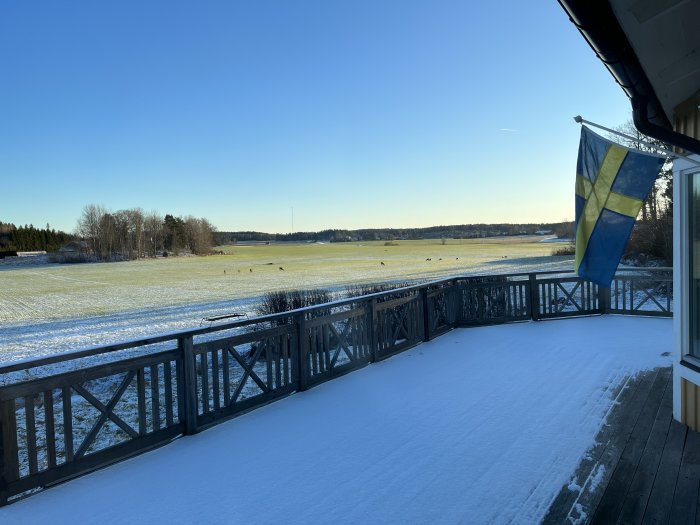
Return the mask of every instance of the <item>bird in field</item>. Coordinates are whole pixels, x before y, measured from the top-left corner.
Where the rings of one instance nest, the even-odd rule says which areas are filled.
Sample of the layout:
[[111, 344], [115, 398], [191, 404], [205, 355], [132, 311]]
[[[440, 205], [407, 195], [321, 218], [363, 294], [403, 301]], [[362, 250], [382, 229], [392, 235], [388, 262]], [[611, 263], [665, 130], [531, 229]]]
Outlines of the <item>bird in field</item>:
[[432, 259], [430, 258], [426, 258], [426, 261], [432, 261]]
[[385, 263], [382, 261], [380, 262], [381, 266], [385, 266]]
[[441, 258], [437, 259], [440, 261], [443, 259]]
[[284, 268], [280, 266], [279, 269], [280, 271], [284, 271]]
[[252, 274], [253, 271], [251, 267], [249, 270]]

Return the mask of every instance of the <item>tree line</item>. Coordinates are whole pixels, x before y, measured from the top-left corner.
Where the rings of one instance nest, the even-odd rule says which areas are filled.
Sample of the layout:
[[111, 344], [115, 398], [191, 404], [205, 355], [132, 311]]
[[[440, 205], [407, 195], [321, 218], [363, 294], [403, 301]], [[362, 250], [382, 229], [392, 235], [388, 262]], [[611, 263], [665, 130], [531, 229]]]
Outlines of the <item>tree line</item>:
[[128, 209], [112, 212], [99, 205], [91, 204], [84, 207], [76, 229], [77, 235], [85, 241], [87, 251], [99, 260], [128, 260], [151, 256], [188, 253], [199, 255], [210, 254], [214, 243], [214, 227], [206, 218], [196, 218], [192, 216], [178, 217], [168, 214], [164, 216], [155, 211], [147, 213], [139, 208]]
[[273, 234], [253, 231], [219, 232], [215, 233], [217, 245], [231, 244], [237, 242], [282, 242], [286, 241], [339, 242], [407, 240], [419, 240], [433, 238], [477, 238], [516, 235], [531, 235], [544, 231], [549, 232], [563, 238], [573, 238], [574, 223], [570, 221], [557, 223], [508, 224], [473, 224], [442, 226], [435, 226], [420, 228], [385, 228], [352, 230], [338, 229], [329, 229], [316, 232], [299, 232], [284, 234]]
[[62, 246], [74, 239], [71, 234], [58, 230], [52, 229], [48, 223], [44, 229], [37, 228], [32, 225], [17, 226], [12, 223], [5, 223], [0, 221], [0, 252], [17, 252], [40, 251], [52, 252], [57, 250]]

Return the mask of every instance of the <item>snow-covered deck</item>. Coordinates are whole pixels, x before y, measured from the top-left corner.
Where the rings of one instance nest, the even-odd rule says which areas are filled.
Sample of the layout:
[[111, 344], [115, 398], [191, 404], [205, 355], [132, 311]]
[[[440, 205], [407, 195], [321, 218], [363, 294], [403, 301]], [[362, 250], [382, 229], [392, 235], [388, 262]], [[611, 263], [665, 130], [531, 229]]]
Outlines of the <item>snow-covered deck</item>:
[[456, 330], [399, 355], [288, 398], [136, 458], [58, 486], [0, 510], [0, 523], [534, 523], [542, 519], [563, 485], [577, 482], [573, 478], [580, 461], [592, 445], [623, 384], [639, 372], [671, 364], [672, 323], [670, 319], [603, 316]]

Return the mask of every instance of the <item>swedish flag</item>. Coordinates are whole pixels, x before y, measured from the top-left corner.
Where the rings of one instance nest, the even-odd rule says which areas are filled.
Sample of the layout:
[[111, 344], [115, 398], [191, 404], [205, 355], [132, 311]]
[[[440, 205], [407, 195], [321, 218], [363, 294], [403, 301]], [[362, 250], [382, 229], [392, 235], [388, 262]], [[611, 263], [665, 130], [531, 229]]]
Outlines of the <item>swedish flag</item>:
[[596, 283], [605, 288], [609, 288], [640, 209], [655, 181], [666, 158], [622, 147], [603, 138], [582, 126], [578, 157], [576, 183], [576, 243], [575, 270], [579, 276]]

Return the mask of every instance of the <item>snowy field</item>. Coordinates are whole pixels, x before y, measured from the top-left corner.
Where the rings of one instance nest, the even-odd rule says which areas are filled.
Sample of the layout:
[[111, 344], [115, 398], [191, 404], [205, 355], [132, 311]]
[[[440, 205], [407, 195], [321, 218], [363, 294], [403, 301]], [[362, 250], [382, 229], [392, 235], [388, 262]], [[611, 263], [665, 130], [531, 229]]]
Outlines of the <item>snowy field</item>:
[[203, 317], [239, 312], [253, 314], [255, 304], [263, 294], [274, 290], [320, 288], [342, 290], [349, 285], [372, 282], [432, 280], [447, 276], [480, 273], [506, 273], [571, 268], [571, 257], [549, 257], [552, 247], [539, 242], [541, 238], [516, 237], [481, 241], [450, 240], [443, 246], [440, 241], [401, 241], [398, 246], [386, 246], [382, 243], [344, 243], [329, 245], [301, 244], [228, 247], [230, 254], [210, 257], [185, 257], [102, 264], [28, 266], [0, 265], [0, 363], [198, 327]]
[[584, 481], [572, 479], [580, 460], [590, 448], [614, 401], [614, 393], [637, 372], [671, 364], [663, 354], [672, 350], [672, 321], [668, 319], [605, 316], [456, 330], [398, 356], [298, 394], [152, 452], [51, 489], [0, 510], [0, 523], [213, 523], [252, 524], [283, 523], [538, 523], [563, 485], [585, 486]]

